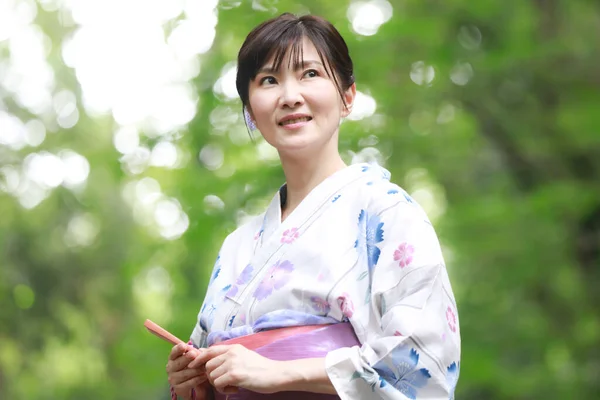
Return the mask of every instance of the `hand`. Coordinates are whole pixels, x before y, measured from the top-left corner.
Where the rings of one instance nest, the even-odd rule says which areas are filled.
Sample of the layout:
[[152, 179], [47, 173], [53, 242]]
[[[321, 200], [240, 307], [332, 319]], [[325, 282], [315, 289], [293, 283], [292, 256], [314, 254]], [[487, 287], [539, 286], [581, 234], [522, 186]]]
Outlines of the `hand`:
[[274, 393], [281, 390], [279, 362], [264, 357], [253, 351], [249, 350], [241, 345], [223, 345], [210, 347], [199, 355], [187, 367], [193, 369], [205, 364], [206, 375], [211, 384], [221, 393], [233, 393], [239, 387], [263, 394]]
[[206, 386], [205, 384], [207, 380], [205, 371], [202, 364], [198, 363], [198, 367], [190, 369], [186, 366], [202, 352], [190, 346], [183, 344], [178, 344], [172, 348], [166, 368], [168, 376], [168, 380], [178, 396], [187, 399], [191, 399], [191, 391], [193, 387], [196, 391], [196, 396], [197, 400], [208, 398]]

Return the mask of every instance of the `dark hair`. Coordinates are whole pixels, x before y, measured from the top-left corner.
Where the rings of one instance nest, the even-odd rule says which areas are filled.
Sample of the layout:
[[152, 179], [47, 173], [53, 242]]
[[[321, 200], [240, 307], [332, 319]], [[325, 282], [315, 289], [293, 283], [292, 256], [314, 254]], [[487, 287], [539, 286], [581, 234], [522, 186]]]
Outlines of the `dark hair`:
[[303, 59], [303, 37], [308, 38], [314, 45], [329, 77], [333, 79], [344, 103], [344, 92], [354, 83], [353, 66], [346, 43], [340, 34], [330, 22], [318, 16], [306, 15], [298, 17], [289, 13], [285, 13], [277, 17], [264, 22], [249, 33], [238, 54], [238, 67], [236, 81], [237, 91], [244, 106], [248, 106], [250, 82], [255, 79], [258, 72], [270, 58], [274, 57], [273, 68], [278, 71], [288, 50], [290, 54], [289, 62], [293, 65], [302, 65]]

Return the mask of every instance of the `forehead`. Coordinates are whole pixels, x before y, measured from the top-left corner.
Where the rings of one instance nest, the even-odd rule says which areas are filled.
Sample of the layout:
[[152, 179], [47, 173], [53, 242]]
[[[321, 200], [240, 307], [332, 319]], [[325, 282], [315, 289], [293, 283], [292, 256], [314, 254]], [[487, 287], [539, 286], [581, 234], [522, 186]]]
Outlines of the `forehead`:
[[312, 41], [305, 36], [300, 41], [289, 46], [283, 55], [277, 52], [273, 52], [261, 68], [278, 69], [285, 68], [290, 69], [294, 69], [301, 65], [306, 61], [319, 61], [329, 62], [325, 59], [322, 60], [318, 50]]

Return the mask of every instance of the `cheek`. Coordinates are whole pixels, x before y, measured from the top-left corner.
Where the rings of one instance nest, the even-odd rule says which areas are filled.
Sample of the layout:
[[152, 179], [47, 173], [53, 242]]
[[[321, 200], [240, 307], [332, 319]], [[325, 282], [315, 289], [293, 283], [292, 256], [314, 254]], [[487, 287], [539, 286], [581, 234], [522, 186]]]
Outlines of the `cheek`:
[[269, 117], [272, 113], [273, 108], [271, 105], [272, 100], [265, 96], [254, 96], [249, 99], [249, 103], [252, 110], [254, 116], [258, 123]]

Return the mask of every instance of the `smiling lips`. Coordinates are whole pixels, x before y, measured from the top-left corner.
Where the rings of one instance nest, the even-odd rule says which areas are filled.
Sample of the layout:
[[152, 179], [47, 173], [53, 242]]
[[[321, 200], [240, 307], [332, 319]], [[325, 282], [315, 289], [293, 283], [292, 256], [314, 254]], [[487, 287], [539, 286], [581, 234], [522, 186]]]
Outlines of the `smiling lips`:
[[312, 117], [305, 115], [291, 115], [281, 119], [278, 124], [281, 126], [288, 127], [294, 127], [303, 125], [303, 123], [307, 122], [313, 119], [312, 118]]

